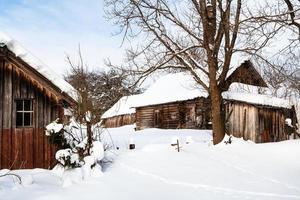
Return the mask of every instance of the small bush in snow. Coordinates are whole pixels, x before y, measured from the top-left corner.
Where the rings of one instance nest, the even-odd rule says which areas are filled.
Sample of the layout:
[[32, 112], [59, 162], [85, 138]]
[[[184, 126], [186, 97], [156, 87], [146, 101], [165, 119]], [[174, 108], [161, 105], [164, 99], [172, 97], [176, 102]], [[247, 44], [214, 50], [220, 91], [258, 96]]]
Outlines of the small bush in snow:
[[[46, 126], [46, 132], [45, 134], [49, 137], [49, 141], [58, 145], [60, 149], [56, 153], [55, 157], [59, 164], [66, 170], [76, 169], [80, 168], [82, 170], [75, 170], [82, 172], [79, 176], [84, 179], [92, 175], [92, 169], [101, 169], [100, 162], [104, 157], [104, 149], [103, 145], [99, 139], [99, 127], [88, 127], [76, 122], [73, 117], [68, 124], [64, 124], [60, 123], [58, 119]], [[88, 130], [90, 130], [91, 137], [89, 138]], [[67, 182], [70, 182], [69, 178], [67, 178]]]

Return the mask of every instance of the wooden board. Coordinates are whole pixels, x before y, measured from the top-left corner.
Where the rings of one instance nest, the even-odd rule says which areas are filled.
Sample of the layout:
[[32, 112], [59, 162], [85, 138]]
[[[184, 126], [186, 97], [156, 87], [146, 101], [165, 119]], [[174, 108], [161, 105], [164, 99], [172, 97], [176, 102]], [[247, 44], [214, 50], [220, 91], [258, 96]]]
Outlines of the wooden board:
[[[20, 76], [18, 71], [15, 68], [13, 64], [6, 63], [5, 69], [3, 65], [4, 63], [0, 61], [0, 81], [1, 85], [0, 90], [1, 94], [0, 99], [0, 162], [0, 168], [12, 168], [12, 169], [41, 167], [49, 168], [54, 161], [55, 148], [49, 144], [48, 140], [44, 134], [44, 128], [50, 121], [54, 120], [60, 108], [56, 103], [52, 101], [46, 96], [45, 96], [38, 90], [27, 80]], [[34, 112], [33, 117], [33, 127], [16, 127], [16, 108], [15, 99], [27, 99], [32, 98], [34, 103], [33, 108]]]

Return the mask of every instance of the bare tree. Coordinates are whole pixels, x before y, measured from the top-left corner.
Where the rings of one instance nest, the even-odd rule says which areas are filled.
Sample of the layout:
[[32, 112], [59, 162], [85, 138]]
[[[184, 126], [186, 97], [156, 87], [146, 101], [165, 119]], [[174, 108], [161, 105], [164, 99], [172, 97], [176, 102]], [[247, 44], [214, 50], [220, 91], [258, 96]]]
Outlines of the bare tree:
[[[207, 90], [211, 101], [213, 132], [213, 138], [214, 144], [218, 144], [223, 138], [225, 134], [224, 117], [222, 113], [222, 97], [221, 93], [226, 89], [226, 80], [234, 55], [240, 56], [244, 53], [268, 63], [268, 60], [264, 58], [262, 51], [279, 32], [284, 28], [291, 25], [284, 19], [289, 19], [291, 12], [286, 9], [282, 10], [280, 5], [284, 4], [283, 0], [281, 4], [269, 4], [267, 0], [264, 4], [259, 6], [254, 5], [252, 1], [232, 0], [213, 0], [209, 1], [201, 0], [176, 0], [172, 1], [164, 0], [106, 0], [107, 16], [114, 21], [114, 23], [120, 27], [120, 33], [124, 33], [124, 40], [129, 40], [137, 48], [132, 48], [127, 51], [128, 67], [143, 79], [156, 70], [171, 69], [186, 71], [191, 74], [200, 86]], [[270, 9], [274, 7], [278, 8], [274, 10]], [[136, 42], [139, 38], [141, 43]]]
[[291, 26], [295, 26], [298, 30], [299, 34], [300, 37], [300, 19], [299, 15], [300, 1], [298, 0], [295, 1], [291, 0], [283, 0], [288, 8], [288, 13], [290, 17], [290, 24]]
[[101, 115], [120, 99], [121, 97], [130, 95], [138, 93], [139, 91], [136, 87], [132, 87], [132, 78], [126, 73], [121, 69], [114, 68], [112, 66], [107, 70], [102, 69], [102, 70], [93, 71], [84, 63], [81, 52], [79, 47], [79, 58], [77, 62], [72, 61], [68, 55], [67, 60], [71, 68], [65, 79], [78, 90], [81, 95], [82, 99], [77, 112], [77, 116], [84, 116], [87, 111], [89, 111], [92, 113], [94, 122], [99, 122]]

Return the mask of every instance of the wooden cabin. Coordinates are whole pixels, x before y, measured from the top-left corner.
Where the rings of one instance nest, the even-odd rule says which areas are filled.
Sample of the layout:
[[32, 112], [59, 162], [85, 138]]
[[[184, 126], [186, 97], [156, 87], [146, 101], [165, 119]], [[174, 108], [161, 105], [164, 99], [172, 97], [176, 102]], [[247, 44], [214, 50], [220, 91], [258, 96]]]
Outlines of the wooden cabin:
[[211, 124], [209, 123], [211, 118], [209, 102], [207, 98], [201, 97], [196, 97], [196, 98], [189, 100], [172, 102], [153, 105], [138, 107], [136, 109], [136, 128], [139, 130], [152, 127], [154, 128], [173, 129], [183, 128], [192, 129], [211, 129]]
[[64, 109], [75, 105], [78, 97], [75, 89], [65, 81], [61, 79], [42, 63], [24, 49], [12, 39], [0, 32], [0, 127], [0, 168], [20, 169], [21, 168], [51, 168], [55, 163], [55, 158], [56, 146], [50, 145], [45, 135], [45, 126], [55, 119], [64, 117]]
[[[288, 101], [281, 99], [264, 95], [243, 94], [243, 98], [235, 98], [233, 93], [228, 95], [225, 100], [226, 126], [227, 134], [232, 135], [236, 137], [242, 138], [253, 141], [257, 143], [274, 142], [286, 140], [292, 135], [293, 135], [295, 130], [291, 129], [287, 123], [286, 119], [290, 119], [294, 128], [297, 122], [297, 118], [294, 106], [290, 105]], [[256, 100], [259, 98], [261, 100]]]
[[[297, 120], [295, 111], [288, 101], [265, 95], [261, 95], [247, 92], [236, 94], [230, 90], [230, 85], [237, 82], [242, 85], [241, 83], [264, 87], [266, 84], [250, 62], [247, 61], [229, 75], [228, 78], [230, 84], [226, 85], [224, 91], [229, 90], [228, 92], [224, 92], [223, 96], [225, 103], [224, 111], [227, 119], [227, 133], [237, 137], [242, 137], [247, 140], [249, 139], [257, 143], [287, 140], [289, 133], [286, 128], [285, 119], [290, 118], [295, 126]], [[211, 120], [210, 103], [207, 92], [197, 86], [192, 77], [183, 73], [167, 75], [156, 81], [141, 97], [135, 106], [136, 110], [136, 129], [139, 130], [147, 128], [157, 128], [172, 129], [181, 128], [204, 129], [212, 129]]]
[[[283, 106], [268, 104], [261, 104], [258, 102], [252, 101], [242, 101], [238, 99], [225, 99], [226, 126], [227, 134], [237, 137], [241, 137], [247, 140], [251, 140], [257, 143], [282, 141], [283, 140], [287, 140], [292, 133], [287, 130], [286, 119], [288, 118], [292, 120], [293, 126], [297, 123], [296, 112], [292, 105]], [[209, 100], [206, 98], [201, 97], [190, 100], [173, 102], [155, 105], [145, 106], [136, 108], [136, 126], [138, 130], [149, 128], [176, 129], [180, 128], [189, 129], [211, 129], [211, 118]], [[250, 98], [256, 98], [259, 96], [263, 98], [271, 98], [264, 95], [250, 94], [252, 95], [244, 95]], [[273, 97], [272, 100], [277, 99]]]
[[102, 123], [105, 128], [113, 128], [131, 124], [135, 123], [135, 109], [131, 106], [133, 106], [138, 97], [138, 95], [134, 95], [130, 96], [127, 96], [123, 97], [119, 100], [109, 109], [101, 116]]

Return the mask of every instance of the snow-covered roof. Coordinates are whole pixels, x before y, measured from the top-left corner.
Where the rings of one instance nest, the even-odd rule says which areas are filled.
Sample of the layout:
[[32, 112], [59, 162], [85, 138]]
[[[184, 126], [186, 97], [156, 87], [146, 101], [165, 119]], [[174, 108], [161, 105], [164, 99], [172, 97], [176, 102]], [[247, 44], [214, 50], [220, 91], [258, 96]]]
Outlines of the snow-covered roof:
[[200, 96], [207, 97], [208, 95], [207, 91], [197, 85], [195, 81], [191, 75], [183, 72], [179, 73], [169, 74], [160, 78], [145, 91], [144, 93], [139, 96], [139, 101], [133, 107], [140, 107], [144, 106], [161, 104], [166, 103], [193, 99]]
[[103, 119], [104, 119], [116, 116], [122, 115], [135, 113], [135, 108], [132, 107], [137, 103], [139, 95], [133, 95], [131, 96], [125, 96], [123, 97], [117, 102], [108, 110], [100, 117]]
[[33, 55], [20, 44], [17, 41], [10, 37], [6, 34], [2, 32], [0, 32], [0, 47], [5, 46], [11, 51], [18, 57], [20, 58], [34, 69], [51, 82], [60, 89], [62, 93], [64, 92], [74, 100], [77, 101], [79, 100], [79, 95], [76, 89], [67, 82], [53, 71], [50, 67], [45, 64]]
[[224, 99], [231, 100], [239, 101], [248, 103], [253, 104], [269, 106], [275, 107], [286, 108], [290, 108], [292, 107], [291, 103], [287, 100], [275, 97], [268, 95], [259, 94], [249, 93], [236, 92], [232, 92], [228, 91], [230, 92], [223, 92], [222, 95]]
[[[179, 73], [169, 74], [160, 78], [146, 90], [143, 94], [139, 95], [138, 100], [134, 107], [140, 107], [160, 104], [179, 101], [183, 101], [193, 99], [197, 97], [207, 97], [208, 95], [207, 91], [205, 90], [198, 84], [196, 82], [191, 75], [183, 72]], [[239, 83], [234, 83], [230, 86], [229, 91], [223, 93], [224, 99], [227, 99], [245, 102], [253, 104], [264, 105], [278, 107], [291, 108], [291, 105], [288, 100], [277, 98], [270, 95], [264, 95], [258, 94], [259, 90], [259, 87], [246, 85]]]

